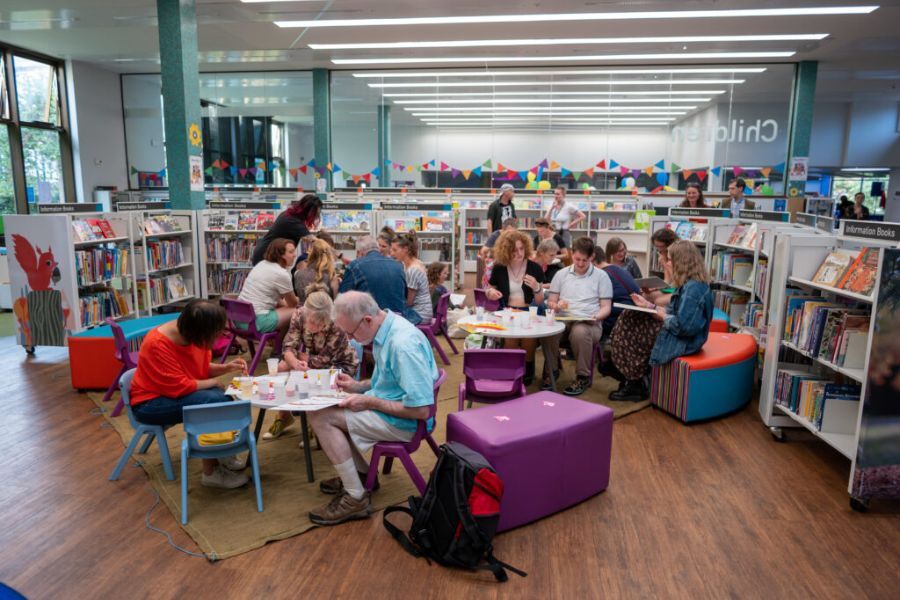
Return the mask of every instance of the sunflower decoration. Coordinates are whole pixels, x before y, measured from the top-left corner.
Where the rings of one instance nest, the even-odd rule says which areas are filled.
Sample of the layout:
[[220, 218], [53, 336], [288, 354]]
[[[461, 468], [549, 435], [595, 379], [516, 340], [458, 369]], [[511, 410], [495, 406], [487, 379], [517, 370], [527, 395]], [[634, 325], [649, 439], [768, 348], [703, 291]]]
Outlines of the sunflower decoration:
[[189, 139], [192, 145], [197, 147], [201, 146], [202, 142], [202, 136], [200, 128], [197, 124], [191, 124], [189, 128]]

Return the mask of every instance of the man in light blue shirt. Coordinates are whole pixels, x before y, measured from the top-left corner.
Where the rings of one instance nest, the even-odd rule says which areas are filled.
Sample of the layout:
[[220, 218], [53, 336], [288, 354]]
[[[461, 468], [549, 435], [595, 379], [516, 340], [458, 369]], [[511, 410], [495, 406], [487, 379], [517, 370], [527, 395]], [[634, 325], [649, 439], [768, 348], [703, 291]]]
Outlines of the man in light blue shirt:
[[[311, 424], [323, 449], [338, 473], [338, 477], [321, 482], [320, 491], [337, 495], [329, 504], [310, 512], [310, 520], [319, 525], [335, 525], [351, 519], [367, 518], [371, 501], [361, 481], [368, 471], [368, 464], [362, 455], [380, 441], [409, 441], [413, 436], [420, 420], [426, 419], [434, 402], [433, 384], [439, 376], [430, 345], [423, 333], [401, 316], [380, 309], [372, 296], [366, 293], [353, 291], [340, 295], [335, 302], [335, 325], [363, 346], [372, 344], [375, 363], [373, 378], [368, 381], [356, 381], [343, 373], [338, 376], [338, 386], [348, 394], [337, 406], [309, 413]], [[434, 428], [433, 418], [428, 420], [428, 429]]]
[[728, 189], [729, 197], [724, 199], [721, 208], [729, 209], [731, 218], [739, 218], [741, 209], [753, 210], [756, 207], [753, 201], [745, 199], [744, 195], [747, 183], [741, 178], [736, 178], [729, 182]]

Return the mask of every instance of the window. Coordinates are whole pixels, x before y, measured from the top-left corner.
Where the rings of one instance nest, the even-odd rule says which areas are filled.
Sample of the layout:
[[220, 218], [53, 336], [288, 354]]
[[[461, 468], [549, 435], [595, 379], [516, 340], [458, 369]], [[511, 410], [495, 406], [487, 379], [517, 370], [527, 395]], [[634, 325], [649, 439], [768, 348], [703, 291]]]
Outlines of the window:
[[3, 54], [0, 51], [0, 119], [9, 119], [9, 103], [7, 95], [7, 88], [5, 78], [5, 63]]
[[[0, 215], [14, 213], [16, 212], [15, 197], [12, 175], [8, 127], [4, 124], [0, 124]], [[2, 219], [0, 219], [0, 232], [2, 232]]]
[[14, 60], [14, 67], [19, 115], [19, 121], [24, 122], [35, 122], [60, 125], [59, 112], [59, 94], [55, 67], [50, 64], [16, 56]]
[[45, 203], [56, 203], [65, 202], [65, 196], [61, 180], [61, 166], [62, 162], [59, 135], [58, 131], [27, 127], [23, 127], [21, 131], [27, 195], [29, 204], [36, 202]]

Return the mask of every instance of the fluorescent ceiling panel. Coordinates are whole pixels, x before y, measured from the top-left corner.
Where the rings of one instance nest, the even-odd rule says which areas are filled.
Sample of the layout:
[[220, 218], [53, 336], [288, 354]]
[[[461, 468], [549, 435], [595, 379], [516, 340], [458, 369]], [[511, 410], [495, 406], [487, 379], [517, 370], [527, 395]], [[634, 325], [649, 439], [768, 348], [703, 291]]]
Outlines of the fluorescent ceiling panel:
[[516, 111], [543, 111], [560, 112], [578, 110], [589, 110], [605, 112], [618, 112], [622, 111], [635, 112], [652, 112], [656, 114], [682, 114], [698, 107], [692, 106], [661, 107], [657, 106], [635, 107], [627, 106], [505, 106], [493, 108], [488, 107], [404, 107], [405, 110], [415, 115], [434, 114], [445, 114], [453, 112], [493, 112]]
[[682, 19], [765, 17], [837, 15], [869, 14], [878, 8], [878, 5], [864, 6], [796, 7], [788, 8], [765, 8], [714, 10], [613, 12], [522, 14], [511, 13], [492, 15], [384, 18], [370, 19], [331, 19], [275, 21], [276, 26], [288, 28], [354, 27], [377, 26], [428, 25], [441, 25], [487, 23], [507, 24], [512, 23], [537, 23], [575, 21]]
[[414, 82], [392, 83], [368, 83], [368, 87], [381, 89], [390, 88], [434, 88], [457, 87], [501, 87], [526, 86], [531, 87], [544, 86], [658, 86], [681, 85], [718, 85], [741, 84], [746, 81], [742, 79], [685, 79], [683, 80], [592, 80], [570, 81], [513, 81], [491, 82], [478, 81], [474, 82], [452, 82], [440, 83], [432, 82], [424, 83]]
[[405, 98], [476, 97], [513, 96], [619, 96], [623, 95], [632, 96], [718, 95], [723, 94], [726, 90], [668, 90], [664, 91], [658, 90], [651, 91], [639, 90], [603, 91], [560, 91], [529, 90], [525, 91], [462, 92], [412, 93], [384, 93], [380, 96], [387, 98]]
[[824, 33], [812, 34], [713, 35], [705, 36], [661, 36], [627, 37], [577, 38], [543, 38], [419, 41], [320, 44], [310, 43], [307, 47], [316, 50], [404, 49], [441, 48], [494, 47], [524, 47], [547, 46], [587, 45], [641, 44], [741, 42], [800, 41], [813, 41], [822, 40], [830, 34]]
[[381, 71], [372, 71], [353, 73], [354, 78], [394, 78], [417, 77], [453, 77], [462, 76], [466, 77], [495, 76], [538, 76], [551, 75], [558, 76], [581, 75], [662, 74], [703, 74], [736, 73], [746, 74], [766, 72], [766, 67], [732, 68], [703, 67], [705, 68], [693, 68], [605, 69], [579, 69], [575, 70], [557, 69], [528, 70], [522, 69], [500, 70], [442, 70], [420, 71], [405, 70], [385, 72]]
[[472, 62], [477, 63], [500, 62], [594, 61], [629, 60], [697, 60], [730, 59], [788, 58], [794, 55], [796, 51], [763, 51], [761, 52], [720, 52], [674, 53], [627, 54], [597, 55], [524, 56], [440, 57], [372, 58], [349, 58], [345, 59], [333, 58], [331, 62], [338, 65], [369, 64], [399, 64]]
[[507, 111], [485, 111], [474, 114], [453, 111], [412, 113], [412, 116], [441, 118], [447, 116], [471, 117], [476, 116], [570, 116], [614, 115], [619, 116], [648, 116], [652, 117], [667, 116], [680, 116], [686, 114], [686, 111], [627, 111], [615, 112], [599, 110], [569, 111], [534, 111], [511, 112]]
[[393, 104], [400, 105], [426, 105], [449, 106], [473, 104], [508, 104], [523, 103], [546, 104], [589, 103], [606, 104], [661, 103], [709, 102], [712, 98], [626, 98], [622, 99], [602, 98], [512, 98], [478, 99], [434, 100], [392, 100]]

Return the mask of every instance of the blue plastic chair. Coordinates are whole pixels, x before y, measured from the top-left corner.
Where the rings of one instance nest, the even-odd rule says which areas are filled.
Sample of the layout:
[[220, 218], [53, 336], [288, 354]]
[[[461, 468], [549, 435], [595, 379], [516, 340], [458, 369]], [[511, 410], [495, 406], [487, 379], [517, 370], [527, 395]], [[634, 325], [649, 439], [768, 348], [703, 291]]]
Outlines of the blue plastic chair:
[[135, 431], [134, 435], [109, 478], [110, 482], [118, 479], [122, 470], [142, 437], [146, 436], [146, 438], [138, 451], [139, 454], [145, 454], [153, 440], [156, 439], [159, 447], [165, 474], [168, 480], [175, 480], [165, 433], [166, 427], [141, 423], [135, 419], [130, 402], [130, 386], [136, 369], [130, 369], [121, 376], [119, 383], [122, 401], [129, 420]]
[[[183, 410], [183, 424], [186, 436], [181, 443], [181, 497], [182, 513], [181, 522], [184, 526], [188, 520], [188, 483], [187, 470], [188, 460], [192, 458], [214, 459], [235, 455], [243, 451], [248, 451], [256, 494], [258, 512], [263, 512], [263, 504], [255, 439], [249, 430], [252, 422], [250, 401], [225, 402], [193, 406], [185, 406]], [[238, 430], [233, 442], [203, 447], [199, 442], [199, 435]]]

